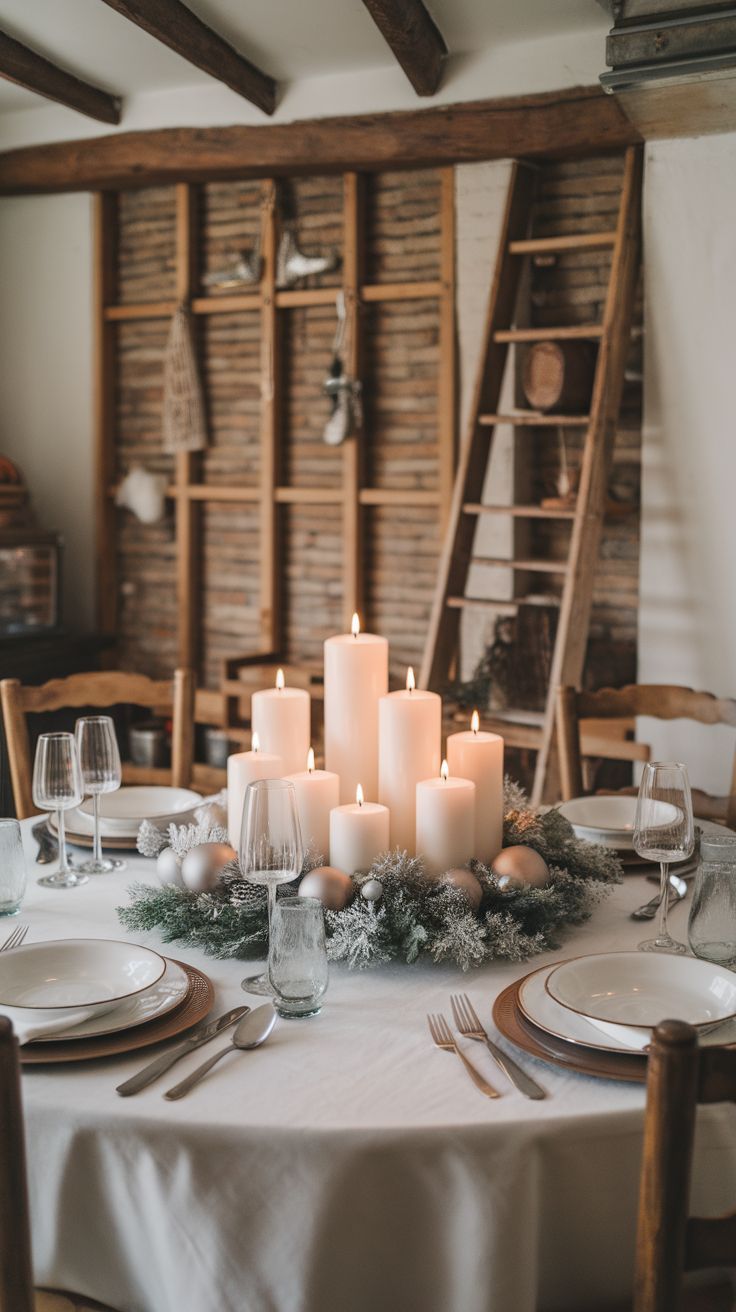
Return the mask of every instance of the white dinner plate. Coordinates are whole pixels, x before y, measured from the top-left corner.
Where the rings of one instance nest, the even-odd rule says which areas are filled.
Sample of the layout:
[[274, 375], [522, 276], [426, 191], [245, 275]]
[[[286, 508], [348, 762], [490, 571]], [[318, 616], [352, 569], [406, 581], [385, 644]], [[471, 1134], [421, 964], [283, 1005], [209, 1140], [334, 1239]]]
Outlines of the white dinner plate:
[[[520, 985], [518, 1000], [523, 1015], [536, 1027], [554, 1037], [576, 1045], [599, 1051], [630, 1054], [644, 1051], [651, 1040], [651, 1030], [595, 1023], [558, 1004], [546, 989], [547, 978], [556, 965], [541, 967], [525, 978]], [[700, 1045], [713, 1046], [736, 1043], [736, 1021], [727, 1021], [712, 1032], [707, 1032], [700, 1036]]]
[[[558, 810], [570, 822], [577, 837], [587, 841], [624, 850], [633, 850], [633, 834], [637, 800], [636, 796], [620, 795], [616, 796], [592, 796], [573, 799], [560, 805]], [[653, 803], [650, 814], [655, 821], [658, 816], [663, 827], [677, 818], [677, 808], [667, 802]]]
[[[100, 796], [100, 823], [102, 836], [135, 836], [144, 818], [158, 823], [173, 820], [181, 813], [190, 810], [201, 802], [201, 795], [189, 789], [160, 786], [131, 786]], [[67, 813], [67, 822], [71, 830], [91, 833], [93, 829], [93, 800], [90, 796], [76, 808]]]
[[65, 939], [25, 945], [0, 954], [0, 1008], [22, 1009], [34, 1023], [54, 1018], [59, 1011], [76, 1008], [95, 1009], [95, 1013], [109, 1012], [115, 1004], [149, 988], [160, 980], [166, 968], [165, 959], [157, 952], [134, 944], [104, 939]]
[[184, 970], [177, 963], [165, 958], [166, 968], [160, 980], [144, 991], [128, 998], [103, 1014], [98, 1014], [67, 1030], [57, 1031], [45, 1038], [38, 1038], [35, 1042], [53, 1042], [102, 1036], [141, 1025], [160, 1017], [172, 1010], [184, 1000], [190, 988], [189, 978]]
[[652, 1028], [668, 1017], [683, 1020], [696, 1027], [710, 1025], [736, 1016], [736, 973], [701, 959], [660, 953], [643, 953], [635, 951], [595, 954], [572, 959], [555, 967], [546, 980], [547, 991], [556, 1002], [583, 1017], [593, 1018], [607, 1024]]

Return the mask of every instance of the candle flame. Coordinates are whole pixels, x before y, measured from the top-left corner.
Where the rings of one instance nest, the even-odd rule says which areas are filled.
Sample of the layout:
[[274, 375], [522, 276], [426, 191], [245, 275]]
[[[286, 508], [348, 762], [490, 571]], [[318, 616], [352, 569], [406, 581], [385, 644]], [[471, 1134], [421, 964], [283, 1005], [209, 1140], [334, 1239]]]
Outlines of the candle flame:
[[357, 612], [355, 612], [352, 617], [351, 627], [351, 631], [354, 638], [357, 638], [360, 632], [360, 620]]
[[308, 752], [307, 763], [307, 770], [310, 774], [314, 772], [315, 768], [315, 758], [313, 748], [312, 750], [311, 746]]
[[356, 802], [359, 807], [362, 807], [364, 803], [364, 795], [362, 787], [359, 783], [356, 789]]
[[285, 678], [283, 669], [280, 666], [277, 671], [275, 685], [277, 690], [282, 691], [285, 685]]
[[406, 684], [406, 688], [410, 693], [414, 691], [416, 686], [415, 677], [413, 667], [409, 666], [407, 670]]
[[479, 732], [480, 723], [479, 714], [476, 708], [473, 713], [471, 719], [471, 729], [474, 735]]
[[258, 753], [261, 749], [259, 736], [257, 732], [253, 730], [252, 734], [251, 749], [254, 753]]
[[447, 760], [443, 760], [440, 772], [440, 776], [443, 782], [447, 781], [449, 774], [449, 769], [448, 765]]

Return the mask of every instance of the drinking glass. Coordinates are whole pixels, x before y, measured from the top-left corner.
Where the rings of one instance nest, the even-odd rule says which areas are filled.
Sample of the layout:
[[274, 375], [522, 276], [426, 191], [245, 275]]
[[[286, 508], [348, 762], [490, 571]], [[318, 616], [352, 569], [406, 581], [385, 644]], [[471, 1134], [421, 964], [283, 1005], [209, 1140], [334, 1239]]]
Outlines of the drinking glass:
[[[300, 873], [303, 861], [303, 846], [296, 804], [296, 792], [293, 784], [283, 780], [267, 779], [251, 783], [246, 790], [239, 849], [240, 866], [244, 879], [254, 884], [265, 886], [268, 894], [269, 945], [271, 936], [271, 924], [278, 885], [293, 881]], [[273, 996], [273, 991], [267, 971], [260, 976], [244, 978], [242, 986], [246, 992]]]
[[686, 766], [672, 762], [652, 762], [645, 765], [640, 785], [636, 809], [634, 833], [634, 849], [642, 858], [660, 862], [660, 886], [661, 892], [658, 930], [655, 937], [639, 944], [639, 950], [681, 954], [687, 951], [686, 945], [672, 938], [667, 930], [668, 890], [668, 867], [670, 862], [684, 860], [692, 854], [694, 846], [694, 823], [690, 788]]
[[86, 874], [101, 874], [125, 867], [125, 862], [103, 857], [101, 847], [99, 801], [101, 795], [118, 790], [122, 781], [121, 763], [113, 719], [108, 716], [89, 716], [78, 719], [74, 730], [84, 791], [93, 797], [94, 821], [93, 852], [92, 857], [76, 865], [76, 869]]
[[16, 819], [0, 819], [0, 916], [10, 916], [18, 914], [26, 888], [26, 867], [22, 844], [20, 825]]
[[74, 736], [67, 732], [40, 734], [36, 748], [32, 785], [32, 793], [34, 804], [43, 810], [56, 811], [59, 849], [59, 866], [57, 872], [38, 879], [39, 884], [55, 888], [72, 888], [87, 882], [87, 876], [76, 872], [69, 865], [65, 838], [64, 811], [80, 804], [83, 797], [83, 786]]
[[322, 904], [317, 898], [293, 896], [280, 898], [276, 903], [271, 920], [268, 965], [268, 972], [274, 995], [274, 1004], [279, 1014], [285, 1017], [308, 1017], [318, 1013], [328, 984], [328, 969]]

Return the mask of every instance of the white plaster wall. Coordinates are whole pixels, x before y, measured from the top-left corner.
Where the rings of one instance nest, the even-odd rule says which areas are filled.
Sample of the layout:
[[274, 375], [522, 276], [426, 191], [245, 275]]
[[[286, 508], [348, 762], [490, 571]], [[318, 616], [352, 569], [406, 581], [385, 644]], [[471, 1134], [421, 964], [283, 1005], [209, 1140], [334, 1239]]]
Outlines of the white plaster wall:
[[0, 451], [18, 462], [30, 486], [38, 519], [44, 528], [61, 530], [65, 539], [64, 570], [65, 617], [69, 627], [79, 630], [91, 629], [94, 568], [92, 478], [91, 202], [87, 195], [4, 199], [0, 205]]
[[[639, 647], [639, 681], [684, 684], [726, 696], [736, 696], [736, 424], [734, 350], [736, 338], [736, 134], [656, 142], [647, 147], [644, 218], [645, 255], [645, 356]], [[666, 725], [642, 722], [639, 736], [652, 744], [657, 759], [687, 759], [694, 783], [712, 792], [728, 791], [734, 735], [731, 731], [706, 729], [681, 721]]]

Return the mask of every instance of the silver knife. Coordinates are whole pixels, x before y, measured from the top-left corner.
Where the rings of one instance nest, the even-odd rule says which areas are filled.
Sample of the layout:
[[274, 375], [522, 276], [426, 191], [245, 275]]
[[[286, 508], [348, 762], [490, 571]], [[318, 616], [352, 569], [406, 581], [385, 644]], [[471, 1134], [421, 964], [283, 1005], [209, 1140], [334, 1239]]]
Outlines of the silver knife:
[[135, 1094], [148, 1086], [164, 1073], [182, 1057], [206, 1043], [238, 1020], [251, 1009], [247, 1006], [239, 1006], [227, 1012], [215, 1020], [207, 1023], [197, 1029], [184, 1041], [168, 1052], [163, 1054], [148, 1064], [140, 1071], [117, 1087], [116, 1092], [123, 1097]]

